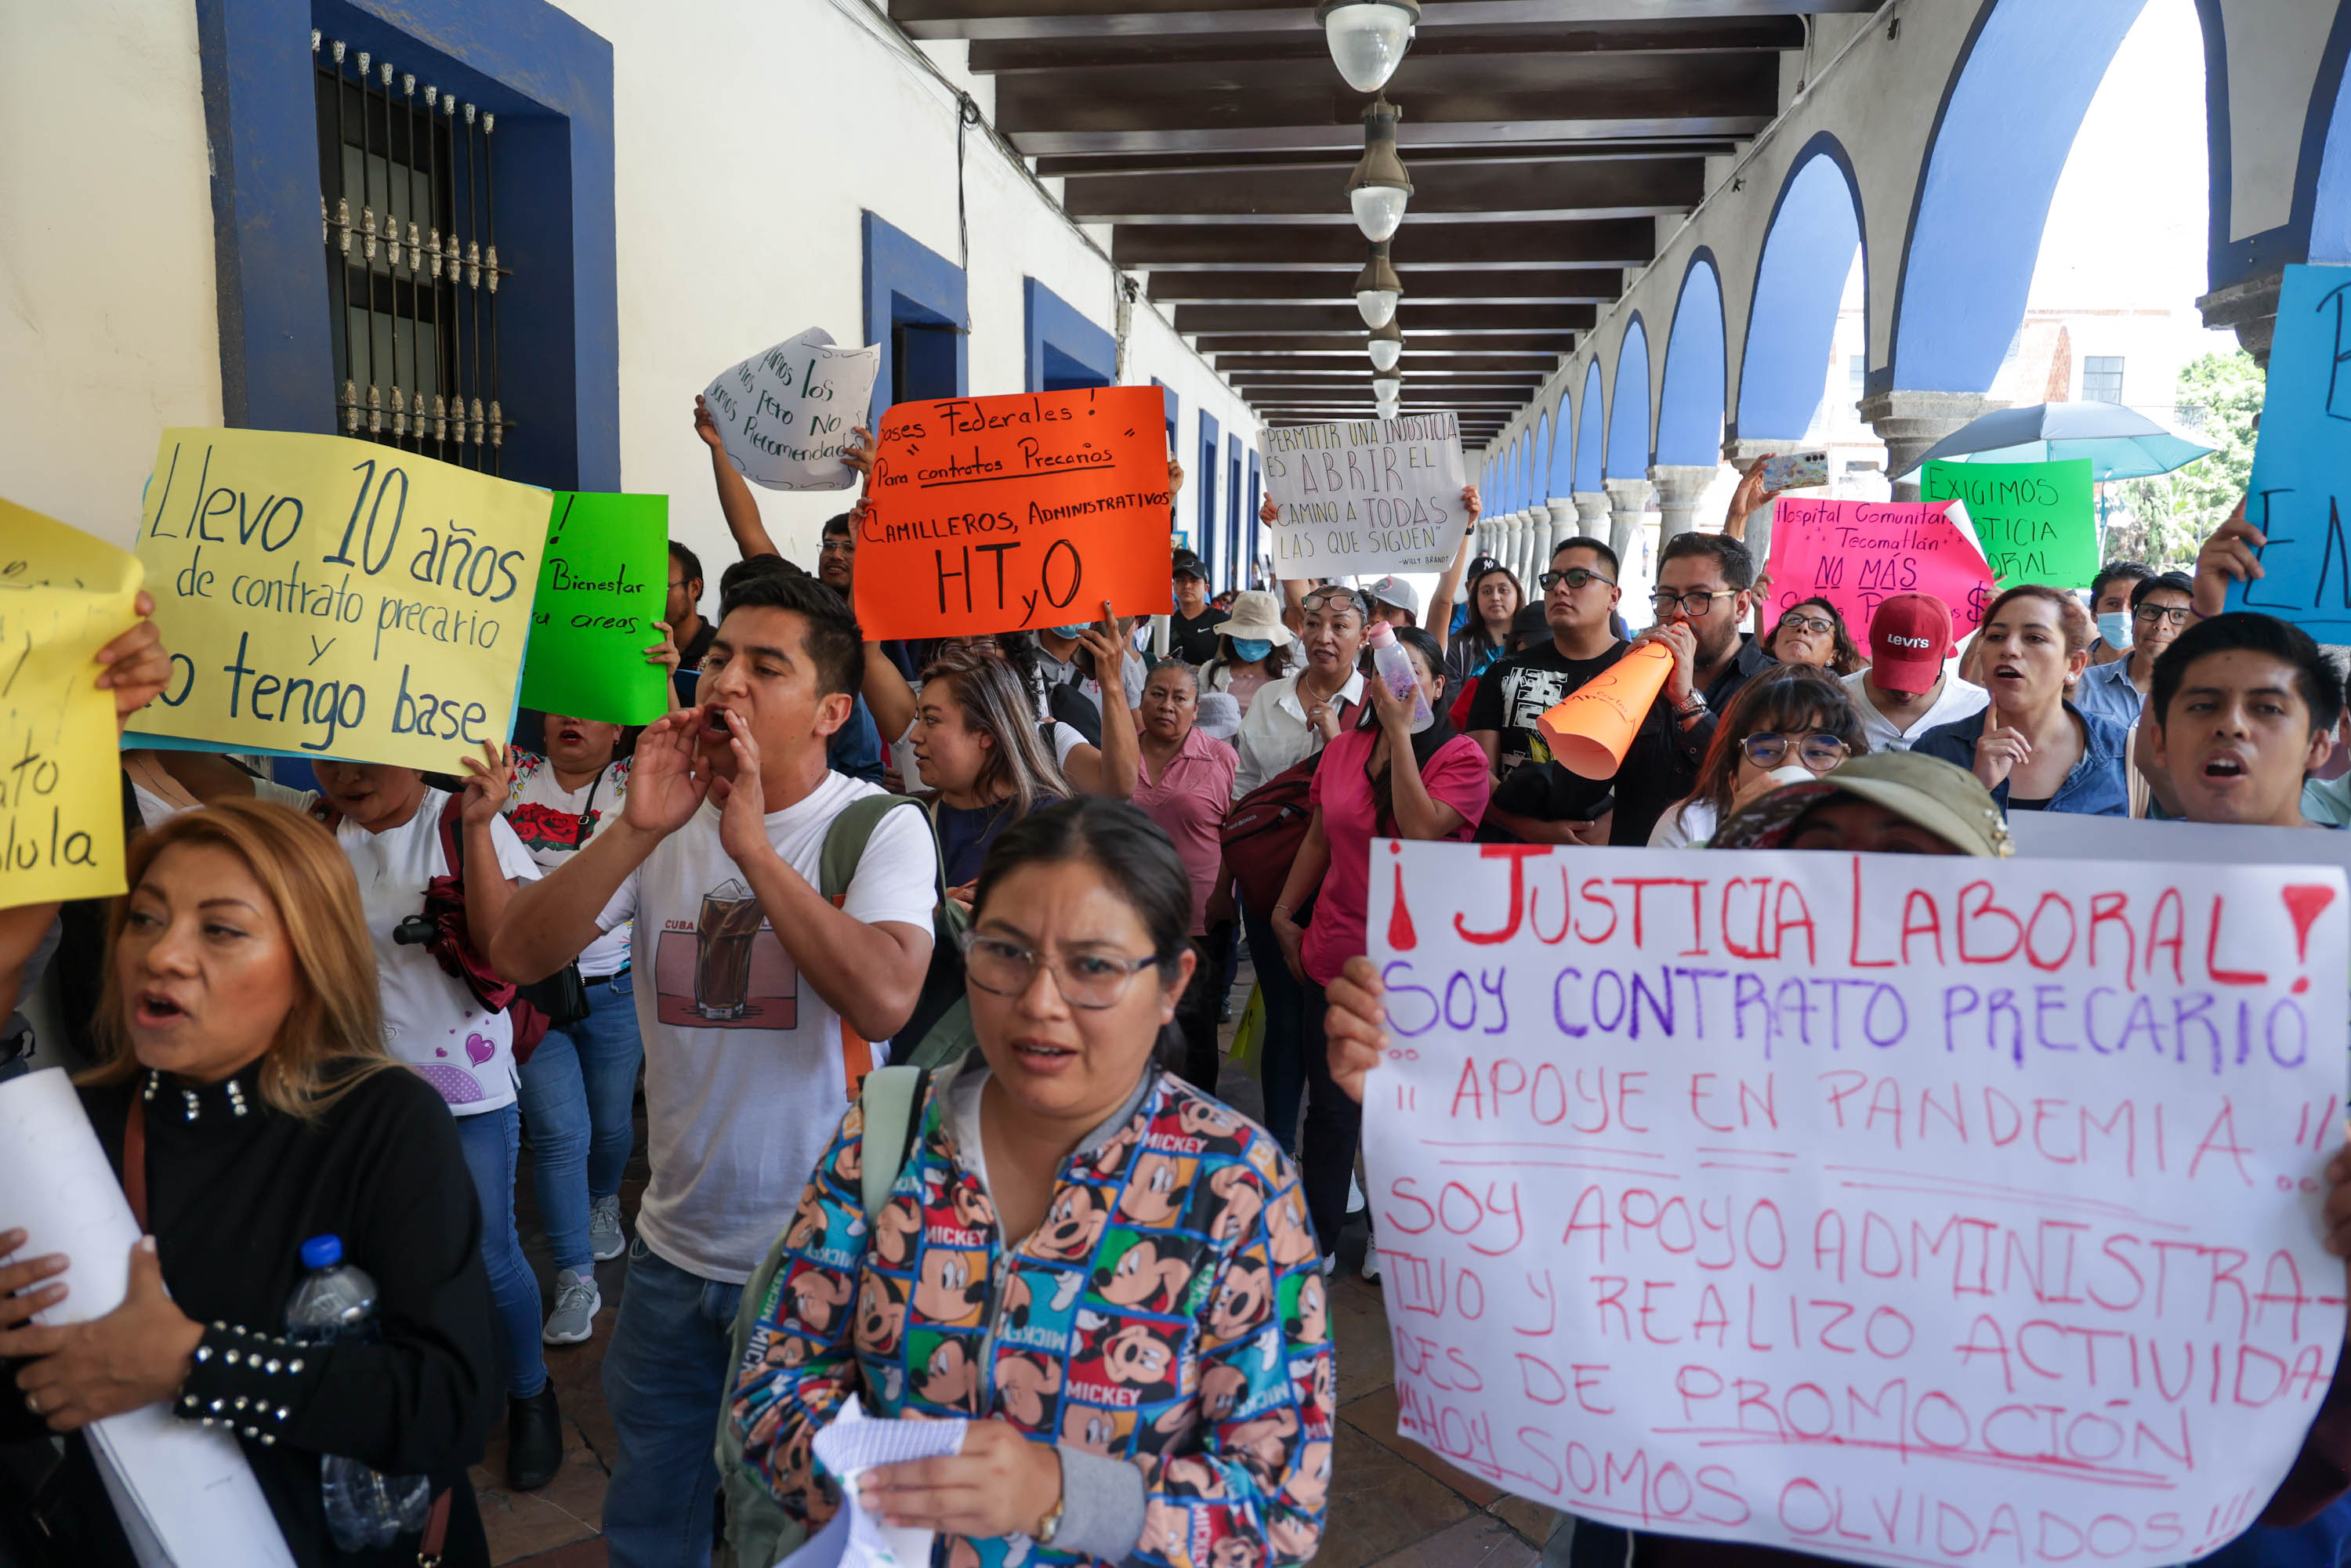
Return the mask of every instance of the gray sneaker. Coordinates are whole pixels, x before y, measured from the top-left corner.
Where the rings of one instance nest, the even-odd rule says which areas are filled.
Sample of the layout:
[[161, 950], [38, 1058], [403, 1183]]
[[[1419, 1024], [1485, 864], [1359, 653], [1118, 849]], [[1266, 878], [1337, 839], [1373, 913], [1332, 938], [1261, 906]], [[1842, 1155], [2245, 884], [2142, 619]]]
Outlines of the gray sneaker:
[[618, 1259], [626, 1249], [628, 1244], [622, 1219], [619, 1195], [613, 1195], [593, 1199], [590, 1225], [590, 1239], [592, 1258], [598, 1262]]
[[558, 1272], [556, 1304], [543, 1329], [543, 1341], [549, 1344], [568, 1344], [584, 1342], [592, 1337], [592, 1319], [601, 1305], [600, 1290], [593, 1277], [584, 1279], [567, 1268]]

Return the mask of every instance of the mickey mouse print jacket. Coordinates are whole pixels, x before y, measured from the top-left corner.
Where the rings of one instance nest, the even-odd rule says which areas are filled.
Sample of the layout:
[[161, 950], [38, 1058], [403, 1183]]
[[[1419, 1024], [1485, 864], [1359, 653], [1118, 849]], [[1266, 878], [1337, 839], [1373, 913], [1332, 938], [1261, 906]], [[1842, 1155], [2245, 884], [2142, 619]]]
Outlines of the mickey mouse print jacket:
[[976, 1166], [978, 1092], [987, 1070], [975, 1051], [956, 1072], [934, 1078], [920, 1113], [920, 1134], [880, 1218], [869, 1228], [861, 1201], [862, 1113], [852, 1106], [801, 1199], [733, 1394], [732, 1413], [747, 1453], [787, 1511], [817, 1526], [840, 1507], [839, 1487], [813, 1460], [812, 1437], [852, 1392], [877, 1416], [1000, 1417], [1062, 1453], [1065, 1516], [1053, 1549], [1024, 1538], [940, 1538], [933, 1560], [939, 1568], [1016, 1568], [1129, 1558], [1170, 1568], [1259, 1568], [1306, 1563], [1319, 1545], [1332, 1457], [1334, 1372], [1320, 1260], [1294, 1168], [1262, 1128], [1175, 1077], [1150, 1071], [1127, 1107], [1103, 1124], [1062, 1166], [1042, 1225], [1016, 1247], [1006, 1242]]

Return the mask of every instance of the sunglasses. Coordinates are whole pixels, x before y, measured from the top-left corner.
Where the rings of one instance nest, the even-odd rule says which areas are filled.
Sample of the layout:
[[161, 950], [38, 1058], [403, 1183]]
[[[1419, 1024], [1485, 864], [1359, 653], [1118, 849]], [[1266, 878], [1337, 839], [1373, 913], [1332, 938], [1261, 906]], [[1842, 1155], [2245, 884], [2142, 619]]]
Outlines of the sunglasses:
[[1614, 586], [1616, 580], [1588, 569], [1579, 567], [1562, 570], [1545, 571], [1539, 576], [1538, 582], [1546, 592], [1563, 584], [1572, 591], [1579, 591], [1594, 581]]

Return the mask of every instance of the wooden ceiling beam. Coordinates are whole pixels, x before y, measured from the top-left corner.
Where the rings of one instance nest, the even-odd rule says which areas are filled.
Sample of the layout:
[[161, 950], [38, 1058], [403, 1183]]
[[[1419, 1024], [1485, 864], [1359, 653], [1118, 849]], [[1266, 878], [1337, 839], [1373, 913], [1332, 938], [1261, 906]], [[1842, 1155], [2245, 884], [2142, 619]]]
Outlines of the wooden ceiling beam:
[[[1321, 33], [1311, 7], [1285, 0], [892, 0], [891, 15], [909, 36], [919, 38], [1116, 37], [1144, 35]], [[1641, 25], [1673, 18], [1713, 20], [1872, 11], [1878, 0], [1435, 0], [1424, 10], [1423, 33], [1456, 26], [1518, 27]]]
[[[1489, 306], [1406, 306], [1399, 311], [1398, 321], [1407, 340], [1441, 334], [1521, 334], [1588, 329], [1594, 324], [1595, 308], [1587, 305]], [[1173, 326], [1181, 334], [1280, 333], [1293, 335], [1340, 335], [1361, 340], [1366, 332], [1360, 315], [1353, 306], [1269, 305], [1176, 307]]]
[[[1398, 269], [1405, 300], [1414, 305], [1460, 303], [1608, 303], [1621, 295], [1623, 272], [1614, 268], [1566, 268], [1479, 271], [1426, 268]], [[1149, 279], [1148, 297], [1156, 303], [1237, 304], [1272, 300], [1352, 304], [1356, 271], [1339, 270], [1319, 273], [1230, 270], [1209, 273], [1154, 273]]]
[[[1401, 361], [1407, 375], [1482, 377], [1498, 374], [1539, 383], [1552, 372], [1554, 358], [1500, 354], [1436, 355], [1408, 350]], [[1343, 356], [1323, 357], [1301, 355], [1230, 354], [1217, 356], [1214, 362], [1218, 373], [1229, 379], [1245, 374], [1267, 371], [1332, 376], [1369, 373], [1369, 360], [1358, 350]]]
[[[1679, 214], [1695, 206], [1704, 194], [1704, 162], [1689, 159], [1556, 160], [1539, 162], [1452, 161], [1415, 169], [1408, 222], [1418, 226], [1447, 221], [1562, 221], [1655, 217]], [[1245, 169], [1216, 173], [1180, 172], [1070, 176], [1063, 184], [1063, 210], [1081, 223], [1197, 222], [1231, 224], [1320, 223], [1353, 227], [1344, 172], [1329, 169]]]
[[[1615, 24], [1514, 23], [1449, 24], [1444, 18], [1458, 5], [1433, 4], [1426, 7], [1411, 52], [1416, 57], [1467, 54], [1666, 52], [1732, 48], [1777, 50], [1802, 47], [1803, 25], [1798, 17], [1680, 18]], [[1329, 61], [1328, 47], [1319, 28], [1284, 30], [1233, 29], [1072, 35], [1042, 34], [1016, 37], [975, 37], [969, 44], [967, 68], [980, 75], [1138, 64], [1166, 66], [1249, 60]]]
[[[1575, 265], [1626, 268], [1646, 266], [1656, 253], [1658, 221], [1646, 218], [1561, 222], [1416, 225], [1410, 216], [1390, 246], [1397, 267], [1437, 266], [1452, 268]], [[1254, 270], [1319, 270], [1336, 267], [1361, 267], [1366, 244], [1353, 225], [1302, 224], [1285, 225], [1118, 225], [1110, 246], [1114, 265], [1137, 271], [1217, 270], [1240, 267]]]

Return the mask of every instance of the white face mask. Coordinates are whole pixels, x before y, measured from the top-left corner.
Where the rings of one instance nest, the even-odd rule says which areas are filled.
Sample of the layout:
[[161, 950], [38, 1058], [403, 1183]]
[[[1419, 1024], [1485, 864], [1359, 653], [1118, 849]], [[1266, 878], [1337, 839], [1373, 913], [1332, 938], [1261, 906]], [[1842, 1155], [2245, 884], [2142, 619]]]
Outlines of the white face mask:
[[2117, 611], [2099, 613], [2095, 618], [2100, 638], [2111, 648], [2128, 649], [2132, 644], [2132, 616], [2129, 611]]

